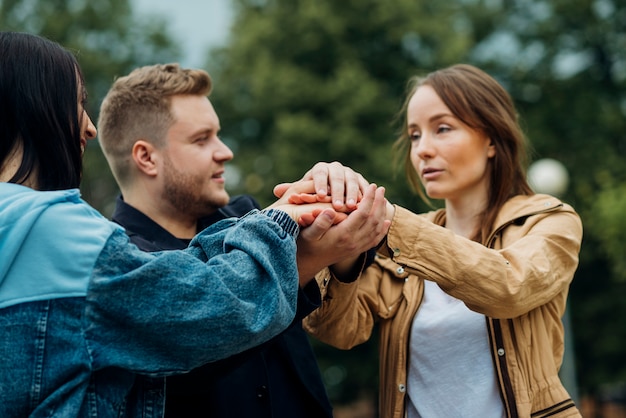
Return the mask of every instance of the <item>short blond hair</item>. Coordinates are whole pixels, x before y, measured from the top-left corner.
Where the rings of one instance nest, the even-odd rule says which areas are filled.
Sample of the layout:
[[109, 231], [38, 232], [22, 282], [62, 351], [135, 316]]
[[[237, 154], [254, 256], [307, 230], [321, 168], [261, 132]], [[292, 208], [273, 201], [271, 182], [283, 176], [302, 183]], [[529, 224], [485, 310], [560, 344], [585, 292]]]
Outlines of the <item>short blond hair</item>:
[[163, 146], [166, 133], [174, 121], [171, 109], [171, 97], [177, 95], [209, 95], [212, 87], [211, 78], [206, 71], [199, 69], [185, 69], [174, 63], [145, 66], [135, 69], [130, 74], [116, 79], [103, 101], [101, 107], [98, 122], [99, 139], [102, 149], [116, 180], [121, 187], [130, 182], [130, 169], [132, 148], [136, 141], [143, 139], [158, 147]]

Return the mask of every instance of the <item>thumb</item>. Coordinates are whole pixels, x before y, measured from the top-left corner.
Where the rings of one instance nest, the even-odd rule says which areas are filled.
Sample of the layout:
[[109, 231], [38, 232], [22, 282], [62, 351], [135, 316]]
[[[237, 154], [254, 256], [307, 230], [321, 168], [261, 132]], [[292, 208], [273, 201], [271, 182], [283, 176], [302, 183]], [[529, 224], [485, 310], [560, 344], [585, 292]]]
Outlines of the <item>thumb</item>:
[[321, 239], [330, 228], [334, 225], [337, 214], [333, 209], [325, 209], [317, 216], [311, 225], [305, 228], [301, 228], [300, 235], [304, 238], [308, 240], [317, 240]]
[[292, 183], [280, 183], [275, 186], [273, 190], [273, 194], [278, 198], [281, 198], [287, 190], [291, 187]]

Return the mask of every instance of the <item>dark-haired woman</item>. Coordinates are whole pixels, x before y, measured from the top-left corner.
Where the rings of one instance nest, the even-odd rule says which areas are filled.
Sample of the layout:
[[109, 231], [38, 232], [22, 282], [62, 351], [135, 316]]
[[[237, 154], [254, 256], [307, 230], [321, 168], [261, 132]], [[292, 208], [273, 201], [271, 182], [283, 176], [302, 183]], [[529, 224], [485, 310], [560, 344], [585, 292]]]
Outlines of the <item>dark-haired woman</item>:
[[[199, 233], [186, 250], [146, 254], [130, 243], [122, 227], [108, 221], [80, 198], [81, 160], [87, 141], [96, 137], [96, 130], [84, 108], [85, 91], [80, 69], [73, 55], [56, 43], [34, 35], [0, 31], [0, 245], [0, 417], [163, 417], [164, 376], [183, 372], [263, 343], [285, 329], [294, 317], [299, 279], [296, 245], [298, 210], [280, 201], [267, 210], [250, 212], [240, 219], [227, 219]], [[320, 234], [330, 228], [331, 223], [318, 224], [312, 232]], [[371, 186], [366, 193], [371, 204], [379, 193]], [[139, 374], [153, 379], [136, 379]]]

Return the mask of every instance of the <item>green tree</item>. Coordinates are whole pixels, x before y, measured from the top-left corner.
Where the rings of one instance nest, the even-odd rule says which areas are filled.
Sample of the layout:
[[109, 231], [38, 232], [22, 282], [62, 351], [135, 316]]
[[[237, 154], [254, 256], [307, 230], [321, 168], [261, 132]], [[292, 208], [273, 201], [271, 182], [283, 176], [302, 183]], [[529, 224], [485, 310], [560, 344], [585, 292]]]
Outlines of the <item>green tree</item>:
[[[508, 1], [462, 0], [447, 2], [435, 0], [319, 0], [234, 0], [236, 11], [229, 44], [211, 55], [207, 65], [216, 82], [212, 100], [221, 118], [224, 139], [233, 147], [241, 180], [235, 191], [254, 194], [267, 204], [272, 198], [271, 189], [275, 183], [296, 179], [315, 162], [337, 160], [363, 173], [370, 180], [386, 186], [389, 199], [418, 211], [426, 208], [409, 190], [400, 171], [395, 168], [390, 150], [399, 125], [393, 123], [409, 77], [458, 62], [474, 63], [495, 76], [509, 90], [517, 103], [522, 123], [534, 147], [533, 159], [549, 157], [562, 161], [570, 172], [571, 184], [563, 199], [573, 204], [583, 218], [585, 232], [580, 267], [573, 284], [570, 299], [579, 385], [582, 394], [598, 392], [604, 385], [626, 380], [626, 365], [618, 359], [626, 349], [626, 309], [623, 300], [626, 270], [623, 259], [626, 236], [624, 217], [626, 86], [626, 38], [623, 29], [626, 18], [626, 4], [612, 0], [518, 0]], [[358, 368], [346, 369], [346, 379], [331, 388], [336, 401], [349, 400], [348, 387], [361, 387], [354, 377], [364, 372]], [[337, 373], [333, 365], [350, 363], [348, 359], [325, 348], [319, 350], [322, 367]], [[376, 361], [362, 356], [356, 363], [376, 365]]]
[[[419, 200], [408, 191], [404, 181], [393, 180], [391, 145], [397, 133], [392, 121], [400, 107], [408, 76], [468, 58], [468, 53], [481, 35], [473, 30], [461, 4], [450, 2], [417, 2], [410, 0], [381, 1], [377, 0], [319, 1], [315, 2], [278, 0], [258, 1], [235, 1], [237, 11], [229, 45], [212, 56], [208, 66], [217, 81], [212, 98], [221, 117], [225, 139], [231, 140], [236, 156], [235, 163], [242, 171], [241, 191], [257, 194], [266, 202], [271, 199], [271, 187], [278, 182], [296, 179], [315, 162], [338, 160], [366, 174], [369, 180], [386, 185], [394, 200], [410, 206], [421, 207]], [[478, 5], [470, 9], [479, 16], [490, 11]]]
[[[0, 30], [26, 32], [40, 35], [57, 42], [75, 52], [84, 74], [89, 98], [88, 112], [95, 124], [100, 103], [116, 76], [124, 75], [137, 66], [159, 62], [176, 61], [180, 56], [179, 48], [173, 41], [164, 18], [155, 16], [141, 19], [133, 13], [130, 0], [89, 1], [85, 0], [0, 0]], [[106, 215], [110, 214], [112, 202], [118, 189], [97, 143], [91, 141], [85, 154], [84, 163], [84, 176], [81, 188], [84, 198]]]

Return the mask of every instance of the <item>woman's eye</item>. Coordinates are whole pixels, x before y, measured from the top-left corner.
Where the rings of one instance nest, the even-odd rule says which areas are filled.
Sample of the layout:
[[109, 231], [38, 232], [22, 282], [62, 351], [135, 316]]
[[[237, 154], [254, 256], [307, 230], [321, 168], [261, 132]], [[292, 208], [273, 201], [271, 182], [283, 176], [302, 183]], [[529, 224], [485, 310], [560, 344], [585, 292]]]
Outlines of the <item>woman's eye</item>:
[[438, 132], [441, 133], [449, 132], [451, 130], [450, 126], [446, 125], [440, 125], [438, 128]]
[[411, 133], [409, 133], [409, 139], [412, 141], [416, 141], [420, 139], [421, 135], [419, 133], [415, 132]]

